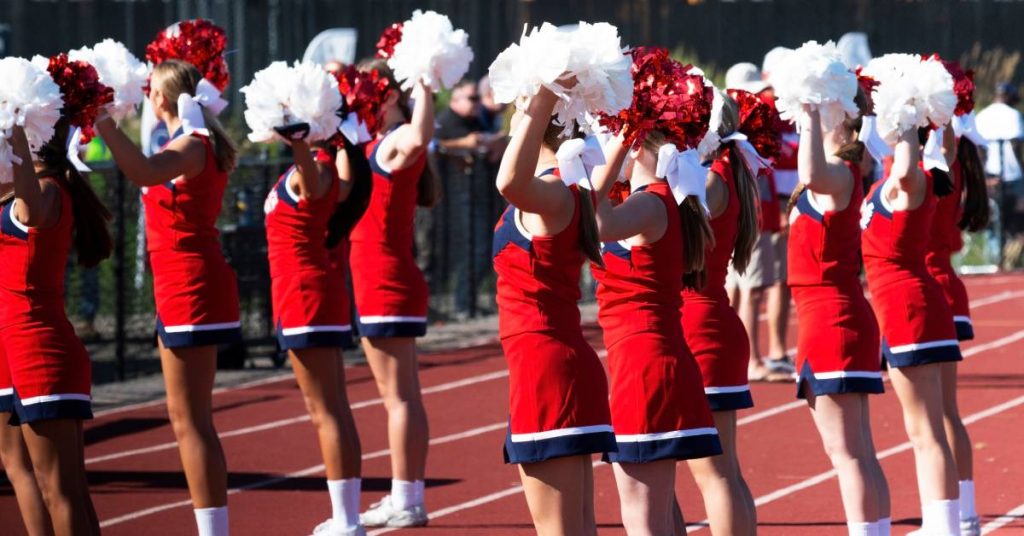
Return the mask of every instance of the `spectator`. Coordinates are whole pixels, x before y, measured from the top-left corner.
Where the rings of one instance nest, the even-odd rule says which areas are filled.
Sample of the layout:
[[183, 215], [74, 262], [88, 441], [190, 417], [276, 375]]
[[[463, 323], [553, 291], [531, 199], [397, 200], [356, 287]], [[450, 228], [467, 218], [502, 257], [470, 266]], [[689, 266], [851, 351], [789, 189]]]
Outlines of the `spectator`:
[[481, 123], [483, 130], [489, 133], [497, 133], [504, 130], [504, 125], [506, 105], [495, 101], [493, 91], [490, 84], [488, 76], [485, 76], [479, 81], [477, 89], [480, 99], [481, 104], [479, 114]]
[[1008, 83], [999, 83], [996, 89], [995, 101], [977, 114], [976, 122], [979, 133], [989, 141], [986, 152], [985, 171], [995, 192], [993, 197], [999, 200], [1003, 232], [1002, 238], [1004, 246], [1010, 244], [1024, 229], [1022, 214], [1024, 210], [1024, 181], [1020, 162], [1017, 157], [1024, 134], [1024, 123], [1021, 112], [1016, 109], [1019, 99], [1016, 88]]

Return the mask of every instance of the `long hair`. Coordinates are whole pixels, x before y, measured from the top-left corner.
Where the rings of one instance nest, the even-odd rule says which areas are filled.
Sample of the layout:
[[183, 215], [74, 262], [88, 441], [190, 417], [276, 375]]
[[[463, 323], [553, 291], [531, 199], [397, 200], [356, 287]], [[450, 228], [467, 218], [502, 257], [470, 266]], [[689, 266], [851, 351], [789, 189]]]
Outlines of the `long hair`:
[[[160, 89], [166, 98], [175, 103], [181, 94], [195, 95], [199, 83], [202, 78], [201, 73], [192, 65], [186, 62], [178, 60], [167, 60], [155, 66], [152, 73], [152, 83]], [[237, 162], [237, 148], [215, 115], [203, 106], [202, 111], [206, 127], [211, 133], [211, 143], [218, 169], [223, 172], [229, 173], [234, 170]]]
[[36, 174], [42, 178], [54, 178], [67, 188], [71, 200], [74, 219], [74, 244], [79, 265], [89, 268], [94, 267], [112, 254], [113, 242], [108, 226], [113, 216], [93, 190], [88, 182], [68, 159], [66, 150], [70, 128], [66, 118], [61, 118], [57, 123], [54, 136], [37, 153], [38, 163], [42, 165]]
[[[732, 263], [737, 272], [744, 273], [749, 263], [759, 231], [758, 222], [759, 197], [756, 179], [747, 167], [739, 149], [735, 143], [727, 143], [724, 149], [728, 157], [740, 206], [737, 237], [733, 248]], [[739, 108], [734, 100], [723, 94], [724, 103], [722, 113], [722, 121], [717, 133], [723, 137], [736, 132], [739, 126]]]
[[[578, 205], [580, 213], [580, 227], [579, 244], [580, 248], [589, 260], [598, 265], [603, 265], [600, 247], [600, 240], [596, 218], [595, 200], [591, 191], [585, 188], [579, 187], [576, 192]], [[541, 144], [553, 151], [557, 151], [563, 142], [581, 135], [578, 127], [568, 136], [563, 135], [563, 126], [556, 124], [553, 117], [544, 134]]]
[[[859, 140], [857, 135], [862, 127], [862, 116], [868, 109], [868, 101], [862, 90], [858, 88], [855, 98], [859, 113], [855, 118], [846, 117], [842, 123], [842, 127], [848, 132], [854, 134], [852, 139], [837, 149], [836, 156], [848, 163], [860, 165], [863, 159], [866, 148], [863, 142]], [[799, 183], [790, 196], [787, 208], [787, 213], [791, 212], [806, 188], [805, 184]], [[860, 177], [854, 177], [855, 186], [860, 186], [865, 193], [869, 189], [869, 184], [862, 181]]]
[[958, 223], [959, 229], [975, 232], [979, 231], [987, 227], [990, 217], [990, 208], [984, 173], [977, 146], [965, 136], [960, 138], [957, 149], [957, 164], [959, 165], [965, 194], [963, 215]]
[[[362, 61], [358, 65], [358, 70], [365, 72], [375, 70], [387, 81], [389, 90], [395, 92], [399, 95], [396, 105], [407, 123], [412, 119], [412, 111], [408, 104], [410, 97], [409, 92], [403, 91], [392, 70], [385, 59], [374, 58]], [[436, 205], [441, 199], [441, 184], [437, 174], [431, 163], [431, 159], [427, 157], [427, 162], [417, 183], [417, 204], [422, 207], [430, 208]]]
[[347, 156], [349, 180], [351, 184], [351, 189], [348, 196], [344, 201], [337, 203], [328, 223], [328, 231], [326, 237], [326, 245], [328, 249], [333, 249], [343, 239], [347, 237], [352, 229], [365, 213], [368, 208], [372, 192], [372, 171], [368, 160], [362, 147], [351, 143], [342, 135], [343, 145], [342, 149]]
[[[679, 213], [684, 245], [682, 252], [684, 263], [684, 286], [688, 288], [699, 289], [703, 287], [707, 280], [706, 261], [707, 251], [714, 247], [714, 237], [706, 211], [700, 204], [699, 199], [694, 196], [688, 196], [676, 207]], [[650, 131], [643, 143], [643, 149], [654, 154], [668, 141], [662, 131]]]

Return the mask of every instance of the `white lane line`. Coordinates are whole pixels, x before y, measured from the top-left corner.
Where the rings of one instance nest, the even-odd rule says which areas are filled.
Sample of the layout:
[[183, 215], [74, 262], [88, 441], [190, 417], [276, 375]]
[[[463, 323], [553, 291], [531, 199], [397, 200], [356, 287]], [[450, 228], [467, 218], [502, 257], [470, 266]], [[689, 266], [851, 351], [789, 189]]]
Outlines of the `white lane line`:
[[1012, 299], [1024, 296], [1024, 291], [1003, 291], [1003, 292], [987, 297], [978, 299], [970, 303], [970, 308], [975, 309]]
[[1020, 521], [1024, 516], [1024, 504], [1022, 504], [1004, 514], [983, 526], [981, 533], [983, 535], [987, 535], [1016, 521]]
[[[249, 388], [278, 382], [293, 378], [292, 374], [286, 372], [250, 381], [235, 385], [216, 388], [211, 392], [215, 395], [233, 391], [243, 390]], [[162, 396], [148, 401], [130, 404], [100, 411], [94, 412], [94, 418], [99, 418], [114, 414], [160, 405], [166, 403], [166, 397]]]
[[[248, 490], [268, 487], [288, 480], [322, 473], [325, 468], [323, 463], [290, 473], [229, 489], [227, 495], [232, 495]], [[168, 510], [191, 505], [191, 500], [182, 500], [137, 511], [106, 520], [100, 523], [101, 529]], [[452, 442], [492, 432], [506, 429], [508, 422], [500, 422], [432, 439], [429, 444], [433, 446]], [[390, 454], [388, 448], [363, 454], [361, 459], [364, 461], [384, 457]]]

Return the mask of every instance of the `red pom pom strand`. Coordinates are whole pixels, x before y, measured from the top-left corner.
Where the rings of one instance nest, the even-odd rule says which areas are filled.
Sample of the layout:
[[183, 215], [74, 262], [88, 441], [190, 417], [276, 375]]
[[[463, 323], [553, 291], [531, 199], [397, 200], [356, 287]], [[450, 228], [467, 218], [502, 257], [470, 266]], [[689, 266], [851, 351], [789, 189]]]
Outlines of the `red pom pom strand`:
[[360, 71], [354, 65], [350, 65], [333, 73], [338, 81], [339, 89], [344, 101], [343, 110], [346, 114], [355, 112], [359, 118], [366, 126], [371, 135], [375, 135], [379, 127], [379, 115], [384, 101], [390, 92], [388, 79], [382, 75], [376, 70]]
[[761, 156], [768, 158], [778, 158], [781, 151], [781, 128], [782, 121], [773, 101], [758, 96], [747, 91], [736, 89], [728, 89], [727, 94], [738, 104], [740, 125], [737, 130], [745, 135]]
[[956, 116], [967, 114], [974, 110], [975, 105], [974, 96], [975, 87], [974, 80], [974, 70], [964, 70], [957, 60], [948, 61], [943, 59], [936, 53], [927, 58], [940, 61], [953, 78], [954, 82], [954, 92], [957, 97], [957, 105], [954, 112]]
[[197, 19], [178, 23], [160, 32], [146, 48], [146, 59], [154, 65], [173, 59], [188, 62], [197, 68], [206, 80], [223, 93], [231, 81], [224, 55], [227, 43], [224, 29], [207, 20]]
[[67, 54], [62, 53], [50, 58], [47, 70], [54, 81], [60, 89], [64, 103], [61, 115], [68, 120], [69, 124], [82, 130], [82, 142], [87, 143], [95, 136], [94, 125], [97, 115], [103, 106], [112, 102], [114, 98], [113, 89], [101, 83], [97, 71], [91, 64], [81, 61], [69, 61]]
[[401, 41], [403, 24], [399, 22], [391, 25], [383, 31], [376, 45], [376, 57], [384, 59], [388, 59], [393, 56], [395, 46]]

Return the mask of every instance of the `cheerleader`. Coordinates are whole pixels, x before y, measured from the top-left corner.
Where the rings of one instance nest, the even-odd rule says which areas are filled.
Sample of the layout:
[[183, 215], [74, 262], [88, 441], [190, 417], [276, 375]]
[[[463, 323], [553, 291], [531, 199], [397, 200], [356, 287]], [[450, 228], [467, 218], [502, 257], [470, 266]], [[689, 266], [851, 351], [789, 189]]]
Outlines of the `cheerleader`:
[[[974, 339], [966, 288], [951, 264], [951, 256], [963, 247], [961, 231], [979, 232], [987, 226], [989, 218], [989, 207], [985, 179], [977, 146], [966, 134], [956, 141], [951, 128], [946, 128], [944, 134], [947, 153], [954, 155], [955, 159], [951, 166], [949, 193], [938, 198], [925, 261], [930, 275], [938, 282], [952, 311], [958, 341]], [[959, 499], [961, 534], [974, 536], [980, 533], [980, 522], [974, 499], [973, 465], [971, 441], [960, 417], [957, 401], [957, 362], [942, 363], [945, 432], [956, 462], [959, 482]], [[961, 115], [953, 119], [964, 123]]]
[[193, 64], [173, 59], [155, 65], [150, 79], [149, 100], [158, 119], [166, 124], [173, 138], [159, 153], [147, 158], [107, 114], [97, 121], [96, 128], [108, 146], [116, 163], [128, 179], [143, 189], [147, 245], [153, 276], [159, 351], [166, 389], [168, 410], [189, 488], [200, 536], [228, 535], [227, 488], [226, 462], [213, 422], [211, 394], [215, 377], [217, 345], [235, 343], [241, 340], [237, 286], [234, 273], [221, 253], [216, 224], [228, 178], [236, 163], [236, 148], [211, 111], [196, 101], [200, 85], [213, 89]]
[[[883, 392], [879, 354], [879, 328], [860, 283], [860, 207], [864, 196], [861, 170], [866, 159], [863, 145], [856, 139], [861, 126], [860, 118], [847, 119], [830, 131], [823, 132], [820, 112], [806, 104], [803, 111], [809, 118], [809, 128], [803, 129], [798, 152], [799, 185], [794, 193], [790, 216], [789, 257], [789, 283], [795, 300], [800, 327], [797, 352], [798, 380], [797, 397], [806, 399], [825, 449], [838, 476], [849, 535], [889, 534], [891, 524], [888, 485], [875, 454], [870, 425], [868, 394]], [[863, 111], [867, 105], [863, 94], [858, 94], [857, 104]]]
[[[34, 474], [30, 455], [25, 444], [20, 427], [5, 425], [11, 420], [13, 411], [13, 388], [8, 371], [6, 358], [0, 344], [0, 461], [3, 465], [5, 473], [15, 495], [23, 523], [29, 536], [44, 536], [52, 533], [48, 512]], [[0, 199], [7, 199], [11, 194], [11, 188], [3, 184], [0, 188]]]
[[923, 518], [923, 530], [930, 534], [959, 534], [959, 517], [957, 469], [943, 426], [946, 383], [945, 364], [961, 360], [952, 313], [939, 285], [928, 273], [925, 261], [926, 250], [936, 205], [933, 174], [920, 168], [922, 142], [916, 129], [910, 128], [900, 134], [894, 150], [893, 162], [889, 176], [874, 185], [864, 202], [861, 214], [863, 258], [873, 306], [878, 317], [882, 334], [882, 352], [888, 363], [891, 381], [903, 408], [905, 425], [914, 448]]
[[616, 450], [609, 414], [607, 381], [599, 359], [582, 335], [579, 308], [581, 267], [586, 259], [600, 263], [597, 231], [591, 199], [576, 186], [565, 186], [557, 170], [556, 152], [565, 139], [551, 117], [558, 97], [544, 87], [512, 118], [511, 139], [498, 171], [497, 188], [509, 204], [495, 230], [493, 250], [501, 344], [509, 367], [510, 417], [504, 452], [506, 462], [518, 464], [526, 498], [538, 534], [596, 534], [591, 455]]
[[[88, 354], [64, 314], [64, 272], [69, 251], [74, 247], [83, 266], [94, 266], [111, 254], [112, 243], [107, 224], [111, 216], [66, 156], [71, 123], [69, 116], [59, 119], [54, 136], [33, 156], [22, 127], [14, 126], [10, 140], [14, 154], [22, 160], [13, 168], [13, 189], [0, 204], [0, 254], [5, 262], [0, 274], [0, 366], [10, 379], [10, 392], [0, 399], [0, 409], [19, 430], [3, 432], [5, 468], [23, 438], [39, 490], [22, 475], [16, 489], [28, 528], [38, 534], [47, 534], [49, 524], [56, 535], [99, 534], [99, 524], [90, 499], [84, 466], [83, 420], [91, 418], [91, 367]], [[40, 492], [49, 518], [48, 524], [32, 506], [34, 494]], [[7, 470], [17, 472], [19, 465], [12, 465]]]
[[[427, 515], [424, 506], [424, 478], [429, 436], [427, 416], [422, 402], [418, 373], [416, 338], [425, 335], [428, 305], [428, 286], [414, 259], [414, 215], [417, 204], [431, 206], [435, 186], [427, 162], [427, 147], [433, 135], [434, 113], [432, 93], [421, 81], [415, 84], [410, 95], [404, 94], [386, 62], [374, 59], [359, 66], [362, 71], [376, 70], [388, 80], [387, 98], [382, 99], [379, 134], [364, 148], [373, 173], [372, 193], [366, 214], [353, 229], [350, 238], [350, 264], [358, 326], [363, 348], [387, 411], [392, 472], [391, 492], [362, 515], [362, 523], [367, 526], [409, 527], [426, 525]], [[414, 101], [411, 111], [407, 102]]]
[[[736, 446], [736, 410], [753, 407], [748, 380], [749, 342], [744, 325], [730, 305], [725, 285], [730, 259], [735, 270], [742, 274], [747, 268], [758, 232], [757, 188], [754, 176], [743, 160], [735, 142], [726, 142], [718, 151], [706, 176], [707, 201], [714, 242], [707, 255], [706, 278], [702, 286], [692, 286], [682, 290], [682, 324], [686, 342], [700, 366], [704, 388], [723, 449], [723, 455], [690, 461], [689, 465], [704, 498], [710, 521], [716, 533], [752, 534], [756, 533], [756, 514], [753, 499], [740, 468]], [[739, 126], [739, 114], [736, 102], [722, 94], [722, 118], [716, 132], [724, 139], [736, 133]]]
[[[335, 148], [320, 144], [313, 150], [303, 139], [290, 141], [295, 164], [285, 172], [269, 195], [265, 207], [274, 318], [280, 347], [287, 352], [319, 439], [333, 515], [314, 529], [313, 534], [338, 535], [366, 534], [359, 520], [361, 448], [345, 389], [345, 372], [341, 348], [352, 343], [347, 299], [338, 299], [347, 295], [342, 273], [333, 261], [331, 252], [361, 214], [347, 215], [348, 228], [337, 228], [341, 223], [337, 212], [365, 206], [358, 198], [350, 199], [354, 181], [368, 183], [371, 179], [369, 166], [360, 147], [342, 138], [342, 150], [335, 159]], [[359, 192], [370, 193], [364, 187]]]

